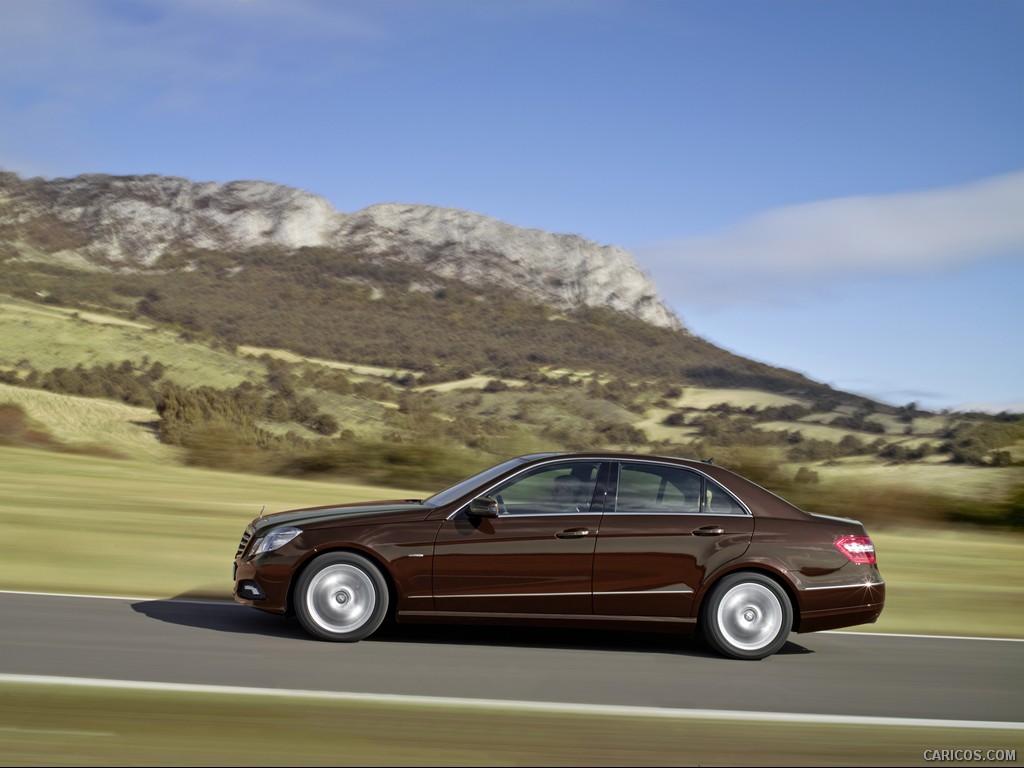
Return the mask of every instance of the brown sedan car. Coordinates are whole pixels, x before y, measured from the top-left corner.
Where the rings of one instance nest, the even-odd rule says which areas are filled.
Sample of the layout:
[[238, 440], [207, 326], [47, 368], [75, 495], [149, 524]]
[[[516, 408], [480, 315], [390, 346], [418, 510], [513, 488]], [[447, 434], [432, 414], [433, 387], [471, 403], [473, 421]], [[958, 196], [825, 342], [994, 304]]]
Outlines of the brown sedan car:
[[497, 623], [700, 632], [717, 652], [737, 659], [761, 659], [781, 649], [791, 631], [808, 632], [875, 622], [884, 607], [884, 583], [877, 568], [873, 544], [859, 521], [809, 514], [733, 472], [707, 462], [616, 453], [549, 453], [518, 457], [481, 472], [427, 499], [323, 506], [262, 516], [248, 524], [235, 557], [235, 600], [275, 614], [295, 614], [309, 634], [329, 641], [357, 641], [373, 633], [390, 613], [399, 622]]

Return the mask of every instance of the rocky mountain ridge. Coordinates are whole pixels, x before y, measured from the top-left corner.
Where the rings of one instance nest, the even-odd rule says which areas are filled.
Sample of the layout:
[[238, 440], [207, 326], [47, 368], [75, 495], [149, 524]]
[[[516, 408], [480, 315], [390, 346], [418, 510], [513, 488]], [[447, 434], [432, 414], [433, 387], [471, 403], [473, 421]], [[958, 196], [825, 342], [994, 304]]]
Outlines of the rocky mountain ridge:
[[516, 227], [472, 212], [431, 206], [383, 203], [349, 214], [337, 211], [325, 198], [302, 190], [261, 181], [193, 182], [179, 177], [87, 175], [66, 179], [23, 179], [12, 173], [0, 173], [0, 259], [57, 261], [76, 268], [159, 270], [162, 257], [189, 251], [243, 252], [255, 248], [277, 248], [284, 254], [308, 247], [343, 249], [369, 260], [416, 265], [442, 277], [473, 285], [509, 289], [521, 297], [560, 308], [607, 307], [660, 327], [683, 329], [679, 319], [658, 296], [654, 283], [625, 249], [598, 245], [581, 237]]

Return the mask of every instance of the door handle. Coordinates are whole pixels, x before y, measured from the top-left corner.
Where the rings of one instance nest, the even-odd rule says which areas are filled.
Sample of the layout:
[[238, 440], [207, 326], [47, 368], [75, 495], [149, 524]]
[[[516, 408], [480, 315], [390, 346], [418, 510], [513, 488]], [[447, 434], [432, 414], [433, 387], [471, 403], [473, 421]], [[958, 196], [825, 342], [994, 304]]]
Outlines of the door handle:
[[725, 529], [720, 526], [709, 525], [698, 528], [692, 531], [693, 534], [699, 536], [718, 536], [725, 533]]
[[590, 532], [589, 529], [583, 528], [573, 528], [564, 530], [563, 530], [555, 534], [556, 538], [564, 539], [571, 538], [578, 538], [588, 536]]

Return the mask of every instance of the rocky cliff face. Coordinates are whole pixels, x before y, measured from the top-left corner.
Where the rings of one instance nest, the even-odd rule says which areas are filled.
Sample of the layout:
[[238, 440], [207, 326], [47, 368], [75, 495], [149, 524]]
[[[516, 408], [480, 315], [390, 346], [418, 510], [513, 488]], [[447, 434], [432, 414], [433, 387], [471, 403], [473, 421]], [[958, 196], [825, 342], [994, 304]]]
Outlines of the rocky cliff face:
[[378, 204], [350, 215], [337, 211], [321, 196], [266, 182], [195, 183], [177, 177], [85, 175], [69, 179], [24, 179], [6, 172], [0, 176], [0, 258], [59, 260], [77, 267], [149, 269], [158, 267], [161, 256], [191, 249], [236, 252], [269, 245], [286, 253], [308, 246], [346, 249], [370, 259], [414, 264], [441, 276], [479, 286], [503, 287], [524, 297], [566, 309], [588, 306], [607, 307], [664, 327], [682, 328], [677, 316], [658, 298], [655, 286], [626, 250], [602, 246], [576, 236], [519, 228], [471, 212], [420, 205]]

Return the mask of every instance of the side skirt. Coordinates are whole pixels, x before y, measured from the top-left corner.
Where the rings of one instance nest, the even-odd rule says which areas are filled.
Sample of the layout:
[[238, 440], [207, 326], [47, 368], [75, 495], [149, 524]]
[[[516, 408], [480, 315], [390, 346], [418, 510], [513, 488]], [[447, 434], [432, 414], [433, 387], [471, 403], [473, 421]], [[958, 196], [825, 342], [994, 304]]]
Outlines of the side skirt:
[[560, 614], [506, 614], [502, 613], [415, 611], [403, 610], [396, 613], [395, 620], [400, 623], [414, 623], [548, 627], [589, 628], [613, 630], [659, 632], [686, 634], [695, 634], [697, 618], [682, 617], [620, 616]]

